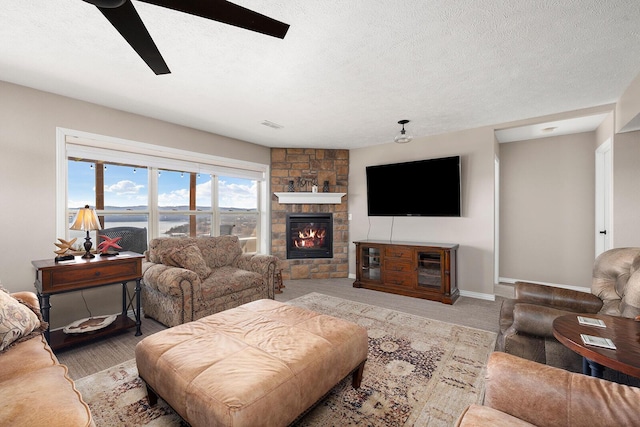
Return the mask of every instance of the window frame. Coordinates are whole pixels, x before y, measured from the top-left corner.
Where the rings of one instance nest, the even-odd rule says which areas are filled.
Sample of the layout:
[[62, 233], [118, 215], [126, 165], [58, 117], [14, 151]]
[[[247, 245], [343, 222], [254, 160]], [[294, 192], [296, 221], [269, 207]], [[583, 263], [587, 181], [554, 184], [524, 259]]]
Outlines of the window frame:
[[68, 212], [67, 207], [68, 193], [68, 177], [67, 162], [70, 157], [99, 158], [105, 162], [128, 163], [136, 162], [149, 168], [148, 178], [149, 240], [158, 236], [158, 188], [157, 177], [151, 170], [157, 168], [212, 175], [212, 209], [214, 213], [214, 228], [218, 230], [221, 213], [218, 203], [218, 176], [225, 176], [252, 179], [258, 182], [257, 200], [256, 249], [258, 253], [270, 253], [270, 210], [268, 205], [269, 173], [270, 165], [227, 158], [145, 143], [58, 127], [56, 131], [56, 235], [68, 237]]

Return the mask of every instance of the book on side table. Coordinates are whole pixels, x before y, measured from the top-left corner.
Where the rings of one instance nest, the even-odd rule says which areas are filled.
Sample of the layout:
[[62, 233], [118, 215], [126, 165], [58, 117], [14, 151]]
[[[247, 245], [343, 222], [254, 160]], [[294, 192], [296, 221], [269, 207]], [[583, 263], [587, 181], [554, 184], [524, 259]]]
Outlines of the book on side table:
[[604, 328], [606, 328], [606, 324], [600, 319], [594, 318], [585, 317], [581, 316], [577, 316], [578, 321], [580, 325], [590, 326], [594, 326]]
[[580, 334], [581, 337], [584, 344], [594, 346], [606, 348], [615, 350], [616, 346], [611, 339], [593, 336], [584, 334]]

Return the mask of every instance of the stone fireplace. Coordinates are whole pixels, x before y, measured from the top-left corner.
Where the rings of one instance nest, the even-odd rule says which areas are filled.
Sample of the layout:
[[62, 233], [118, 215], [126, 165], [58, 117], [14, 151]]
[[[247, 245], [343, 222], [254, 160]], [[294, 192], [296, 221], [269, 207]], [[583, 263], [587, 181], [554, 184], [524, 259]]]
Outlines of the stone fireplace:
[[[343, 278], [348, 277], [348, 247], [349, 243], [347, 202], [348, 196], [347, 185], [349, 169], [349, 150], [282, 148], [273, 148], [271, 152], [271, 216], [272, 226], [271, 253], [280, 259], [279, 267], [282, 271], [282, 279], [310, 279]], [[325, 253], [319, 256], [320, 252], [311, 251], [299, 252], [294, 259], [288, 256], [288, 246], [291, 241], [291, 224], [286, 221], [291, 215], [304, 217], [318, 213], [321, 217], [332, 216], [332, 226], [330, 232], [332, 240], [331, 245], [332, 253]], [[311, 193], [313, 183], [317, 183], [319, 193], [323, 193], [324, 184], [327, 180], [329, 193], [347, 193], [335, 202], [325, 203], [312, 198], [301, 202], [281, 203], [275, 193], [289, 192], [289, 181], [293, 181], [294, 193]], [[311, 245], [310, 231], [304, 225], [300, 231]], [[314, 244], [321, 243], [316, 236]]]

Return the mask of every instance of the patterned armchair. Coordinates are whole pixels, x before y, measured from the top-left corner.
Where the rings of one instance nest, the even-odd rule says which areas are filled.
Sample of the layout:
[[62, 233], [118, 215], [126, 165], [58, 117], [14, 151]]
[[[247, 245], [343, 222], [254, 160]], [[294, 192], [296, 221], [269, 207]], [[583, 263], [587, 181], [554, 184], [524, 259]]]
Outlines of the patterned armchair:
[[143, 265], [142, 304], [145, 317], [153, 318], [170, 327], [197, 319], [259, 299], [274, 298], [277, 264], [279, 260], [275, 256], [260, 254], [243, 254], [238, 236], [228, 236], [189, 238], [158, 238], [151, 240]]

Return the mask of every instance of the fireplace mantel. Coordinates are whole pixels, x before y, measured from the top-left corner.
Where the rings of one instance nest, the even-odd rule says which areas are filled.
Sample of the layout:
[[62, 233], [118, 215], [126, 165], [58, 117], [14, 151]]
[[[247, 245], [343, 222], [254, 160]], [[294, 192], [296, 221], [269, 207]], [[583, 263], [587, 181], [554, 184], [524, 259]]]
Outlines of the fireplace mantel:
[[278, 202], [281, 204], [341, 204], [341, 198], [347, 193], [303, 192], [276, 192], [275, 195], [279, 198]]

